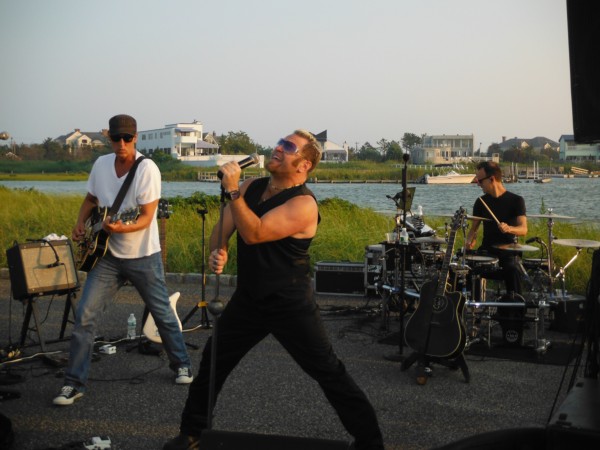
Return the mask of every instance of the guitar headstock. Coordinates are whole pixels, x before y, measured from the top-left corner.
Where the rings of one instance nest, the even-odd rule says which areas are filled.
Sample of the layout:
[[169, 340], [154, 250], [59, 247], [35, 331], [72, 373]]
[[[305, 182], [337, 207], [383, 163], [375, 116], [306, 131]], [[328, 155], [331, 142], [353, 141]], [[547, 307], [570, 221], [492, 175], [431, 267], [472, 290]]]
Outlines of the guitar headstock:
[[163, 219], [168, 219], [172, 213], [168, 200], [166, 199], [161, 198], [159, 201], [157, 211], [157, 217], [160, 219], [165, 218]]
[[452, 219], [451, 228], [453, 230], [458, 230], [461, 226], [467, 214], [465, 208], [461, 206], [455, 213]]

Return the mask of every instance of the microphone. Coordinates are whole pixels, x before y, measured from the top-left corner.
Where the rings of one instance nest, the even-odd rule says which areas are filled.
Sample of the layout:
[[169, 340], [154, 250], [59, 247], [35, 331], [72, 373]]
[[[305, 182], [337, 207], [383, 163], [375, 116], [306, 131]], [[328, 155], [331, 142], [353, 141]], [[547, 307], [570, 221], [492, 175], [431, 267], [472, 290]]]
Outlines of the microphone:
[[539, 237], [534, 237], [532, 238], [531, 238], [527, 240], [526, 239], [526, 244], [529, 244], [533, 242], [539, 242]]
[[[242, 170], [249, 166], [254, 165], [259, 163], [259, 157], [257, 153], [255, 153], [238, 162], [238, 164]], [[223, 173], [219, 170], [217, 173], [217, 177], [222, 180], [223, 174]]]

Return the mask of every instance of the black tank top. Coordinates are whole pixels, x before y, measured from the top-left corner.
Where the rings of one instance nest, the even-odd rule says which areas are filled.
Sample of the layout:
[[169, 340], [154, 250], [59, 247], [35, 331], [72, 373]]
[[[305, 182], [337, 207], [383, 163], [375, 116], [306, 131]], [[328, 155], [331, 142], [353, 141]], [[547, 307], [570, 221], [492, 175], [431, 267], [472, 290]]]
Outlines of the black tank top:
[[[238, 286], [247, 290], [251, 289], [255, 294], [264, 295], [308, 277], [310, 272], [310, 258], [308, 250], [313, 238], [296, 239], [292, 237], [288, 237], [275, 241], [250, 245], [246, 244], [238, 235], [237, 243], [238, 273]], [[261, 203], [261, 197], [267, 187], [269, 180], [268, 176], [254, 180], [248, 187], [244, 195], [245, 200], [251, 210], [260, 217], [269, 211], [283, 204], [291, 198], [302, 195], [309, 195], [316, 199], [313, 193], [307, 188], [305, 184], [284, 190]]]

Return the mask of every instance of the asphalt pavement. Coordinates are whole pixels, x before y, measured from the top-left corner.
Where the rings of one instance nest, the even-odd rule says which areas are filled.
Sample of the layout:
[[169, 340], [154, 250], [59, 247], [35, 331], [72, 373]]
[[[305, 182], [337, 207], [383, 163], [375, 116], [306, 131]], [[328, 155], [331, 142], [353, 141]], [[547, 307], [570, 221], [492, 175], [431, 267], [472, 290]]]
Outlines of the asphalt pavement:
[[[8, 269], [0, 269], [0, 347], [5, 350], [12, 346], [19, 352], [0, 366], [0, 411], [11, 420], [15, 436], [14, 449], [27, 450], [57, 448], [73, 442], [83, 442], [95, 436], [111, 438], [111, 448], [123, 450], [160, 449], [165, 441], [177, 434], [181, 411], [187, 394], [187, 386], [174, 385], [174, 377], [159, 346], [140, 346], [138, 341], [123, 341], [130, 313], [141, 319], [144, 306], [133, 287], [123, 287], [105, 314], [97, 336], [100, 340], [114, 342], [116, 354], [98, 354], [93, 363], [87, 394], [70, 407], [56, 407], [51, 402], [62, 386], [72, 322], [67, 322], [63, 340], [59, 339], [67, 296], [42, 296], [35, 299], [40, 333], [50, 358], [41, 356], [40, 340], [32, 319], [22, 347], [20, 341], [26, 308], [23, 302], [12, 299]], [[492, 431], [546, 426], [551, 416], [566, 398], [569, 377], [579, 377], [572, 364], [549, 364], [533, 350], [529, 359], [517, 361], [510, 357], [499, 358], [465, 353], [471, 379], [468, 384], [460, 371], [433, 363], [433, 374], [423, 386], [416, 383], [416, 365], [401, 371], [399, 343], [393, 339], [401, 326], [396, 313], [387, 321], [382, 320], [380, 299], [376, 297], [320, 294], [316, 298], [335, 349], [351, 374], [369, 397], [378, 415], [387, 450], [435, 448], [469, 436]], [[349, 437], [316, 383], [306, 375], [276, 341], [271, 336], [255, 347], [232, 373], [217, 401], [213, 426], [215, 430], [350, 441]], [[211, 332], [198, 305], [202, 298], [201, 275], [168, 274], [169, 290], [182, 293], [176, 308], [181, 319], [194, 312], [184, 326], [195, 373], [198, 367], [201, 350]], [[221, 276], [219, 282], [219, 297], [226, 301], [232, 293], [236, 278]], [[551, 321], [543, 331], [548, 339], [570, 343], [571, 334], [551, 330]], [[210, 276], [203, 300], [212, 300], [215, 296], [214, 278]], [[410, 355], [411, 349], [402, 347], [402, 356]], [[530, 342], [532, 329], [527, 329], [525, 341]]]

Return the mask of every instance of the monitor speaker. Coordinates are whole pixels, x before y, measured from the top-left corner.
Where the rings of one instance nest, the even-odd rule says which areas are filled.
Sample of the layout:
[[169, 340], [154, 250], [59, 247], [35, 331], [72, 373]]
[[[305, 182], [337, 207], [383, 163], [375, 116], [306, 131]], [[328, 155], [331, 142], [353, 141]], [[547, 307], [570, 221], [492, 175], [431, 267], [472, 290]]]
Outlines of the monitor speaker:
[[231, 432], [211, 430], [206, 430], [201, 433], [200, 448], [203, 450], [237, 450], [243, 449], [262, 450], [304, 450], [308, 449], [313, 450], [347, 450], [351, 448], [349, 442], [284, 436], [278, 435], [269, 435], [235, 432]]
[[68, 291], [79, 287], [79, 282], [70, 241], [66, 240], [57, 240], [53, 241], [39, 241], [16, 244], [10, 248], [6, 252], [9, 269], [13, 298], [21, 300], [25, 298], [35, 296], [67, 293]]
[[579, 143], [590, 143], [600, 141], [600, 66], [597, 61], [600, 50], [600, 2], [575, 0], [567, 0], [567, 16], [570, 64], [573, 123], [575, 141]]

